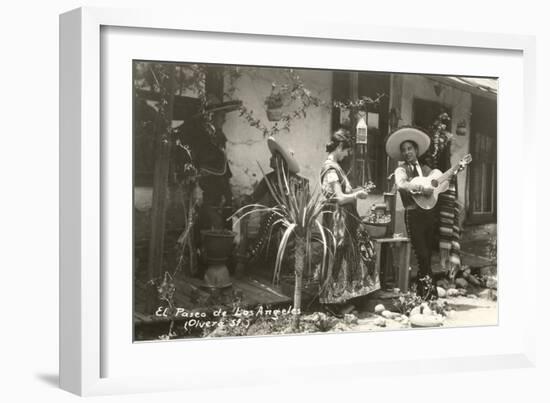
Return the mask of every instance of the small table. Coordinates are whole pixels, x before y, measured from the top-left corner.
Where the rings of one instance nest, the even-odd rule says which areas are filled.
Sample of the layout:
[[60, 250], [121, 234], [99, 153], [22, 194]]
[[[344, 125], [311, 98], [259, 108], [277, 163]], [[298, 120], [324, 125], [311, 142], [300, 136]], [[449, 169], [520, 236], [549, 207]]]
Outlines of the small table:
[[394, 237], [390, 238], [377, 238], [373, 239], [375, 247], [376, 259], [376, 269], [380, 274], [381, 287], [387, 287], [390, 281], [403, 292], [407, 292], [409, 285], [409, 268], [410, 262], [411, 244], [408, 237]]

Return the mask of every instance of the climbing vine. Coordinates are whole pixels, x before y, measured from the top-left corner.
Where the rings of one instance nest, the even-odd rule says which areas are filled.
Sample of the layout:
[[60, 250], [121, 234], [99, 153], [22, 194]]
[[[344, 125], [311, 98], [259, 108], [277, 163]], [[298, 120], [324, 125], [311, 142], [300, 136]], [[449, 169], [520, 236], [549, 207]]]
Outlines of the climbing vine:
[[441, 153], [448, 147], [450, 143], [453, 138], [453, 134], [448, 129], [451, 119], [447, 112], [443, 112], [437, 117], [430, 127], [429, 132], [431, 139], [430, 150], [430, 154], [433, 159], [437, 159]]
[[[283, 131], [289, 132], [292, 125], [296, 120], [306, 118], [309, 108], [323, 106], [328, 107], [327, 103], [308, 89], [299, 74], [295, 69], [287, 68], [289, 69], [282, 69], [284, 75], [281, 82], [272, 82], [270, 94], [266, 94], [266, 107], [273, 107], [286, 106], [288, 110], [282, 113], [280, 120], [270, 125], [264, 123], [263, 119], [258, 118], [256, 111], [243, 104], [240, 109], [239, 116], [245, 120], [248, 125], [260, 131], [264, 137], [274, 136]], [[233, 67], [228, 69], [227, 74], [229, 83], [226, 95], [231, 98], [234, 97], [235, 89], [235, 82], [244, 74], [251, 74], [259, 70], [259, 68], [245, 68]]]
[[346, 109], [355, 112], [363, 111], [366, 112], [369, 105], [376, 105], [380, 104], [380, 101], [387, 95], [383, 94], [377, 94], [376, 98], [372, 98], [364, 96], [361, 97], [357, 100], [337, 101], [333, 101], [333, 107], [341, 110]]

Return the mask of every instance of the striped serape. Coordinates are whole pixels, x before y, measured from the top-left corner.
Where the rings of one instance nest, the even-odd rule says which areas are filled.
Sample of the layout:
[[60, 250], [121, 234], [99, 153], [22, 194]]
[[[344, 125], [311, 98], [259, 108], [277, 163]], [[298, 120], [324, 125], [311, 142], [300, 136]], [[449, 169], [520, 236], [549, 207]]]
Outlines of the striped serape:
[[439, 245], [440, 255], [443, 268], [447, 269], [452, 275], [461, 266], [460, 251], [460, 242], [461, 230], [459, 224], [460, 205], [458, 201], [457, 183], [456, 176], [450, 180], [448, 190], [439, 196], [439, 236], [440, 234]]

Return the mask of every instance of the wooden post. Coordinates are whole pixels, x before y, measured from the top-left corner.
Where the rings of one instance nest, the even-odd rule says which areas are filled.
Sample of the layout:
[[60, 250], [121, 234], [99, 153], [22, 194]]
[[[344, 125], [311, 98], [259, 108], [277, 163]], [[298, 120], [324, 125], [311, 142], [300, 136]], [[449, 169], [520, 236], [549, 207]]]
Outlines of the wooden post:
[[[148, 268], [149, 279], [151, 280], [161, 275], [161, 271], [163, 262], [164, 238], [165, 231], [166, 209], [167, 205], [166, 201], [169, 171], [169, 159], [172, 141], [171, 137], [171, 125], [173, 113], [175, 74], [175, 65], [171, 64], [167, 66], [168, 72], [168, 77], [163, 80], [161, 85], [166, 84], [161, 90], [160, 122], [157, 126], [157, 133], [155, 133], [155, 164], [153, 182], [153, 192], [151, 214], [151, 229], [149, 253]], [[161, 102], [166, 101], [164, 105]]]
[[377, 239], [373, 239], [374, 243], [376, 260], [375, 263], [375, 272], [377, 272], [379, 277], [380, 285], [382, 288], [383, 271], [381, 266], [382, 262], [381, 256], [382, 250], [382, 243], [380, 243]]
[[224, 67], [222, 66], [210, 65], [206, 67], [205, 93], [214, 95], [221, 101], [223, 101], [224, 91], [224, 84], [223, 75]]
[[[352, 155], [351, 165], [350, 170], [350, 176], [349, 178], [353, 187], [358, 186], [359, 182], [359, 174], [356, 167], [357, 161], [357, 154], [356, 150], [358, 149], [356, 142], [352, 146], [354, 151]], [[354, 102], [358, 100], [358, 72], [351, 72], [349, 78], [350, 79], [349, 96], [351, 101]], [[354, 131], [356, 130], [357, 121], [356, 117], [357, 109], [350, 107], [350, 134], [355, 135]]]
[[197, 253], [194, 236], [194, 230], [193, 226], [195, 225], [194, 208], [194, 198], [193, 196], [195, 184], [184, 185], [184, 191], [183, 202], [185, 218], [185, 231], [188, 231], [187, 238], [182, 246], [182, 251], [183, 255], [187, 249], [189, 257], [187, 270], [185, 272], [186, 275], [195, 275], [198, 269], [197, 262]]
[[398, 278], [398, 286], [402, 292], [407, 292], [409, 288], [409, 269], [410, 261], [411, 245], [410, 241], [406, 241], [401, 248], [400, 261], [399, 265], [400, 271]]
[[[390, 97], [388, 105], [389, 109], [389, 119], [388, 123], [389, 129], [388, 134], [397, 129], [401, 123], [401, 118], [400, 116], [402, 108], [403, 90], [403, 77], [399, 74], [390, 74]], [[394, 171], [397, 166], [397, 162], [386, 156], [386, 167], [388, 176]], [[393, 192], [392, 187], [393, 180], [389, 181], [387, 190]]]

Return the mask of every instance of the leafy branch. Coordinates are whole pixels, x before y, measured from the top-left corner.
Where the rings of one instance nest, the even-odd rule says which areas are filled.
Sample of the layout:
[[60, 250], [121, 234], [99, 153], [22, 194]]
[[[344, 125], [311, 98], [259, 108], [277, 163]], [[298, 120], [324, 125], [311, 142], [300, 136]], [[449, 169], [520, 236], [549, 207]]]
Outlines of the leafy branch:
[[382, 93], [383, 94], [377, 94], [377, 97], [373, 99], [369, 97], [365, 96], [360, 97], [358, 100], [354, 101], [348, 100], [350, 101], [333, 101], [333, 107], [340, 109], [348, 109], [354, 111], [367, 111], [367, 107], [370, 105], [378, 105], [385, 96], [386, 98], [386, 94]]
[[[274, 136], [282, 131], [289, 132], [292, 125], [296, 120], [307, 118], [307, 110], [312, 107], [327, 106], [326, 102], [320, 98], [312, 94], [311, 90], [307, 88], [299, 74], [293, 69], [284, 69], [285, 74], [284, 83], [273, 82], [271, 86], [271, 93], [265, 98], [265, 104], [267, 108], [276, 108], [281, 107], [285, 104], [295, 106], [295, 108], [287, 112], [282, 113], [280, 120], [269, 126], [265, 124], [257, 116], [255, 111], [243, 105], [240, 109], [240, 116], [252, 127], [260, 131], [264, 137], [270, 136]], [[242, 68], [235, 67], [228, 69], [227, 73], [230, 83], [226, 93], [229, 97], [233, 97], [236, 89], [235, 84], [236, 80], [242, 76], [243, 72]], [[246, 71], [250, 74], [255, 69], [247, 67]]]
[[438, 116], [432, 124], [429, 131], [432, 141], [431, 140], [430, 151], [431, 157], [435, 159], [439, 156], [440, 153], [446, 149], [450, 143], [454, 135], [448, 130], [451, 118], [445, 111]]

